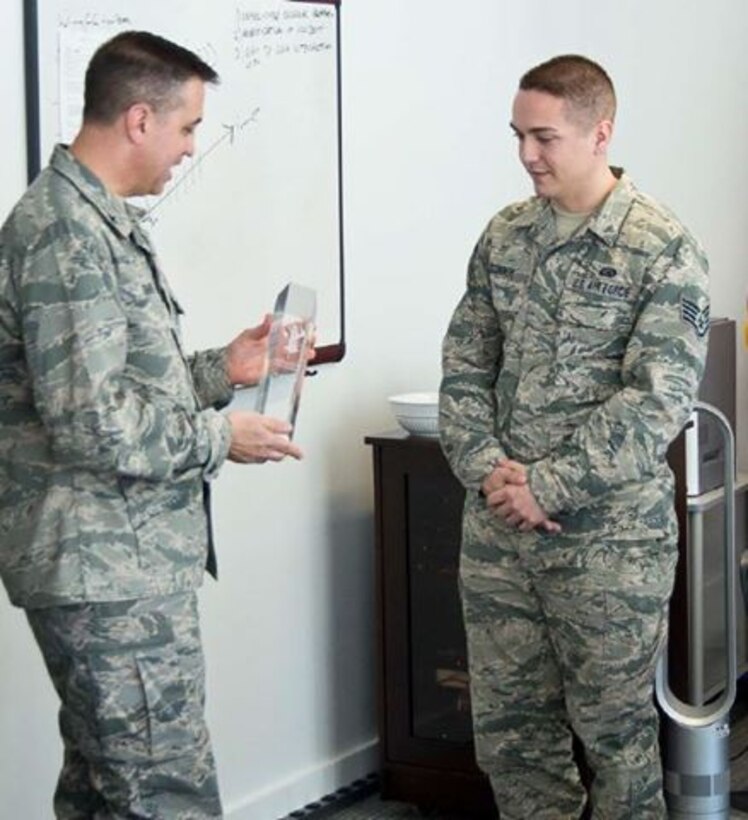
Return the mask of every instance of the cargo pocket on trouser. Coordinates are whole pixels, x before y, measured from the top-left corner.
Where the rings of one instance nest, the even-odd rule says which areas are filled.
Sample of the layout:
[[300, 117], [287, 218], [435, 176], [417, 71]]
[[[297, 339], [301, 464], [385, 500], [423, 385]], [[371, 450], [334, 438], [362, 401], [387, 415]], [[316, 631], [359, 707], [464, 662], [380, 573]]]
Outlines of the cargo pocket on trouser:
[[185, 596], [173, 596], [155, 610], [142, 612], [145, 602], [136, 602], [130, 616], [151, 626], [149, 639], [130, 647], [124, 643], [117, 649], [93, 652], [88, 657], [89, 682], [96, 735], [91, 770], [94, 785], [114, 813], [147, 818], [197, 818], [221, 816], [214, 762], [203, 714], [204, 692], [204, 671], [196, 615], [187, 608], [180, 612], [170, 612]]
[[653, 533], [653, 539], [607, 540], [580, 545], [580, 568], [566, 594], [554, 594], [554, 641], [563, 666], [567, 705], [574, 729], [584, 743], [586, 759], [595, 774], [591, 795], [594, 816], [624, 818], [665, 818], [665, 812], [661, 789], [657, 715], [653, 701], [655, 665], [666, 631], [668, 602], [672, 589], [677, 552], [671, 537]]

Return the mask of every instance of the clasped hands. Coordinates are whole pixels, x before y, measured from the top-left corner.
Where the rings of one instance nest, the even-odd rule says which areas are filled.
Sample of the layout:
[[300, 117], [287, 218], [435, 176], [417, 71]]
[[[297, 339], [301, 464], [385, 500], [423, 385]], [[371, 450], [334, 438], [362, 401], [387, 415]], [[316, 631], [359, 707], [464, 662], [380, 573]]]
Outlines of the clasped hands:
[[[227, 416], [231, 429], [231, 440], [228, 459], [240, 463], [263, 463], [267, 461], [279, 461], [288, 456], [298, 459], [302, 458], [302, 450], [289, 439], [293, 428], [287, 421], [244, 410], [230, 411]], [[243, 330], [226, 348], [226, 366], [228, 379], [232, 385], [247, 386], [256, 385], [265, 373], [268, 357], [268, 341], [273, 316], [266, 315], [260, 325]], [[315, 352], [312, 344], [307, 355], [307, 361], [314, 358]]]
[[561, 531], [561, 525], [551, 520], [535, 498], [527, 482], [527, 471], [525, 466], [518, 462], [502, 458], [491, 473], [484, 479], [481, 488], [488, 507], [502, 518], [507, 524], [525, 532], [539, 527], [550, 533], [557, 533]]

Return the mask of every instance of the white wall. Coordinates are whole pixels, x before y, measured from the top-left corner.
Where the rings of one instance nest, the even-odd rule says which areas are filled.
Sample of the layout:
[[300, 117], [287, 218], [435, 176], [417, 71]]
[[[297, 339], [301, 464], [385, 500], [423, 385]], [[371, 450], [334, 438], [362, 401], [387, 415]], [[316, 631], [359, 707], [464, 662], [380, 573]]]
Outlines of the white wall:
[[[304, 463], [245, 468], [228, 465], [217, 486], [216, 514], [222, 579], [203, 591], [204, 634], [209, 668], [209, 711], [228, 816], [245, 820], [271, 820], [375, 768], [371, 455], [362, 438], [393, 427], [385, 396], [403, 390], [436, 388], [439, 376], [439, 345], [447, 319], [463, 285], [466, 259], [480, 230], [496, 208], [529, 192], [508, 127], [510, 104], [518, 76], [529, 66], [554, 53], [576, 50], [598, 59], [610, 70], [620, 94], [620, 115], [613, 160], [628, 167], [640, 187], [668, 202], [701, 238], [711, 256], [713, 313], [740, 319], [748, 282], [745, 270], [748, 215], [743, 143], [748, 130], [748, 67], [743, 52], [748, 10], [743, 0], [640, 0], [603, 4], [591, 0], [441, 3], [425, 0], [343, 0], [343, 18], [348, 354], [342, 364], [324, 367], [306, 386], [297, 437], [308, 453]], [[0, 625], [0, 816], [45, 820], [60, 754], [52, 695], [21, 615], [3, 603]], [[0, 209], [4, 214], [24, 189], [21, 23], [20, 0], [4, 8], [0, 39], [0, 82], [5, 116], [0, 138]], [[741, 350], [738, 392], [741, 460], [748, 467], [748, 366]], [[220, 323], [220, 312], [193, 310], [187, 321]]]

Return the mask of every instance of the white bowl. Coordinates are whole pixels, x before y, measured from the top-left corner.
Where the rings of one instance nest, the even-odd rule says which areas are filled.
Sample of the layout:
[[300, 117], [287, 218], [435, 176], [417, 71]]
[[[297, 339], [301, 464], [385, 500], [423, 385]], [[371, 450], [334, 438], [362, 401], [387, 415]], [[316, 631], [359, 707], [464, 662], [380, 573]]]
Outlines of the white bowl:
[[416, 392], [391, 396], [388, 400], [394, 415], [401, 427], [411, 434], [426, 436], [438, 436], [438, 392]]

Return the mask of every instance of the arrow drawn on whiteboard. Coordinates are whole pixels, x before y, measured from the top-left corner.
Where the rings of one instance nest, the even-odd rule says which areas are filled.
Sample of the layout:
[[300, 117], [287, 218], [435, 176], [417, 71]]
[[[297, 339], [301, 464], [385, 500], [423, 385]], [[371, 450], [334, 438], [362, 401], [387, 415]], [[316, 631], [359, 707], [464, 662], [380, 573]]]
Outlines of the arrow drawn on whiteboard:
[[258, 105], [247, 118], [237, 123], [223, 124], [224, 133], [219, 137], [204, 151], [199, 155], [174, 184], [147, 212], [143, 221], [155, 222], [154, 212], [177, 191], [181, 189], [185, 182], [189, 181], [210, 155], [220, 146], [228, 141], [228, 145], [233, 145], [238, 134], [250, 125], [256, 124], [261, 109]]

